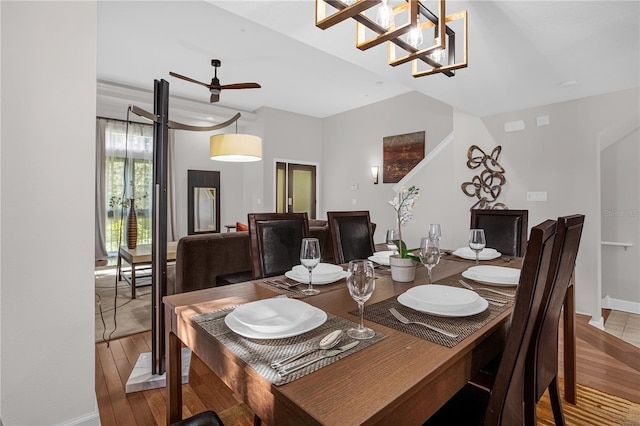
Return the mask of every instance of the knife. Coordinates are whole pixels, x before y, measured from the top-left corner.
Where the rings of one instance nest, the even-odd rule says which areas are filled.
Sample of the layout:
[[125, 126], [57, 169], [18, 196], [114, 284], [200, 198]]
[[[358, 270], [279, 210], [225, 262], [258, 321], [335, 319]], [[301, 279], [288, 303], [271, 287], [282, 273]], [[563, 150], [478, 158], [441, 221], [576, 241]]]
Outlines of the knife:
[[287, 368], [283, 369], [278, 372], [280, 376], [285, 376], [308, 366], [323, 359], [337, 356], [337, 355], [351, 349], [356, 346], [361, 342], [355, 341], [350, 343], [329, 351], [322, 356], [298, 365], [288, 369]]

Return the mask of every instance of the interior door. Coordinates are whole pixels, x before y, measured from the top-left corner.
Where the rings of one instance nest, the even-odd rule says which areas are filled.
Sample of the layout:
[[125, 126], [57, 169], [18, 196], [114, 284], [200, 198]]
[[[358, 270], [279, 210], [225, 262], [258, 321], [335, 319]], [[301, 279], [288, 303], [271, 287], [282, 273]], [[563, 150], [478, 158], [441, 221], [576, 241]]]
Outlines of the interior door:
[[316, 194], [316, 166], [281, 162], [276, 162], [276, 212], [307, 212], [308, 219], [316, 219], [316, 207], [317, 203]]

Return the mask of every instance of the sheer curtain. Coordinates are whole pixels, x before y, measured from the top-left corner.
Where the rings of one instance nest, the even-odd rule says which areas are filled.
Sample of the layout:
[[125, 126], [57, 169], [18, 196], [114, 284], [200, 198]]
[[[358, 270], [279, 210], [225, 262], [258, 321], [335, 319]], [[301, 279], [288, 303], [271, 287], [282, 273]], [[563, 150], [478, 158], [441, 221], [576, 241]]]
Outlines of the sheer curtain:
[[[117, 255], [118, 248], [125, 242], [124, 227], [129, 206], [133, 198], [138, 220], [138, 244], [151, 244], [153, 180], [153, 127], [147, 124], [129, 123], [122, 121], [97, 118], [96, 148], [96, 262], [103, 262], [111, 255]], [[169, 147], [168, 158], [168, 241], [175, 241], [175, 223], [174, 158], [175, 132], [170, 129], [168, 143]]]

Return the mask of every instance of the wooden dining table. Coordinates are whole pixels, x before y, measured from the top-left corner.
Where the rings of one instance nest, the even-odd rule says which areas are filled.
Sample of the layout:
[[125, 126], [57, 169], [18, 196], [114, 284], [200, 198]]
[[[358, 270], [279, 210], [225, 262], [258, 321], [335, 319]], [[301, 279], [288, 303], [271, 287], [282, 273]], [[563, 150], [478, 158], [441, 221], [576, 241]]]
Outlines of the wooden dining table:
[[[393, 328], [365, 320], [365, 325], [384, 335], [383, 340], [286, 384], [277, 386], [266, 379], [235, 353], [192, 321], [194, 316], [282, 294], [266, 285], [260, 279], [232, 285], [173, 295], [165, 297], [167, 408], [167, 424], [180, 420], [182, 415], [181, 346], [187, 346], [240, 398], [268, 425], [340, 425], [387, 424], [420, 425], [472, 378], [484, 366], [501, 351], [508, 326], [510, 309], [503, 311], [478, 330], [452, 347], [447, 347]], [[358, 323], [359, 317], [353, 314], [357, 307], [343, 280], [340, 288], [302, 299], [308, 303], [330, 314]], [[375, 292], [365, 307], [401, 294], [411, 287], [427, 283], [426, 268], [418, 267], [415, 280], [408, 283], [394, 282], [388, 272], [377, 272]], [[474, 263], [444, 257], [433, 270], [434, 282], [459, 275]], [[515, 259], [508, 264], [498, 260], [484, 263], [520, 268], [522, 259]]]

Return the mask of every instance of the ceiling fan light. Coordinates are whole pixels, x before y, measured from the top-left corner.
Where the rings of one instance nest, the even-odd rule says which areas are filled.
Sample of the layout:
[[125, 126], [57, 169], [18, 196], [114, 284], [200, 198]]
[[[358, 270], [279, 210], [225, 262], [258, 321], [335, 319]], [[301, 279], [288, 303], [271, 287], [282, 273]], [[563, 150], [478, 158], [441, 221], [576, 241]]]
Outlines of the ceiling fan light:
[[231, 162], [249, 162], [260, 161], [262, 156], [262, 138], [252, 135], [234, 133], [236, 134], [224, 134], [214, 135], [210, 137], [210, 156], [211, 160]]
[[211, 87], [210, 92], [210, 93], [214, 95], [218, 95], [222, 92], [221, 91], [220, 89], [212, 88]]

